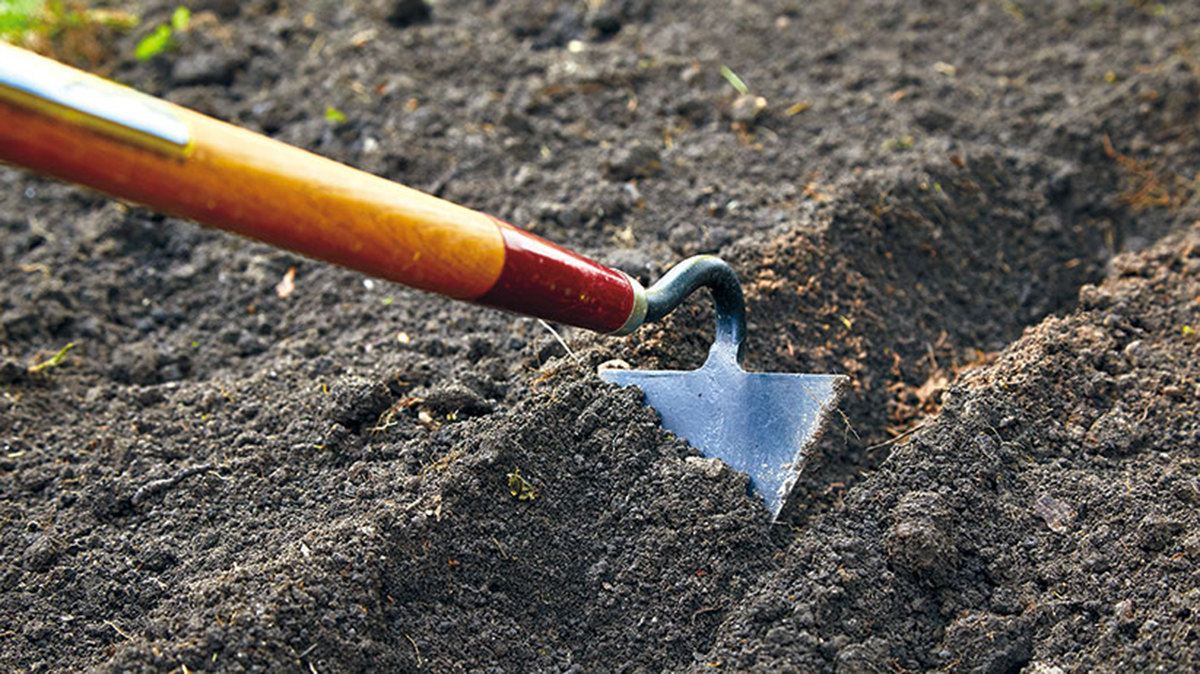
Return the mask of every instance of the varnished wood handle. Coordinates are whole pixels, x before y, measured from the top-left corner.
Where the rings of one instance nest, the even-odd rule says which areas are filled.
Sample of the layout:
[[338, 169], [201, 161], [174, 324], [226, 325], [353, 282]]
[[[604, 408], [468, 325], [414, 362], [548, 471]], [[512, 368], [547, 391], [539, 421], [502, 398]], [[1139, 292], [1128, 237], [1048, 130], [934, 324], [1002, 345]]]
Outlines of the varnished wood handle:
[[640, 286], [621, 274], [484, 214], [414, 190], [160, 100], [136, 92], [0, 42], [0, 160], [90, 187], [149, 207], [413, 287], [604, 332], [629, 331], [636, 316]]

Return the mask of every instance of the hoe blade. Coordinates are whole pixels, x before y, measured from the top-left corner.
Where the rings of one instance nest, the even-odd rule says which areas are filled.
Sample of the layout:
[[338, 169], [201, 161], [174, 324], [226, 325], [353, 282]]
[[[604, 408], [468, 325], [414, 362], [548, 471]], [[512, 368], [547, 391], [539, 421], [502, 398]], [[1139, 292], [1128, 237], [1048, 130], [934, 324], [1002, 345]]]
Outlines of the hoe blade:
[[778, 516], [798, 475], [809, 447], [819, 437], [828, 414], [836, 406], [848, 378], [840, 375], [782, 374], [745, 372], [732, 358], [723, 358], [714, 353], [700, 369], [689, 371], [602, 370], [599, 375], [606, 381], [623, 386], [635, 385], [643, 391], [646, 403], [658, 411], [665, 428], [688, 441], [706, 456], [719, 458], [733, 468], [749, 474], [752, 488], [761, 494], [774, 518]]

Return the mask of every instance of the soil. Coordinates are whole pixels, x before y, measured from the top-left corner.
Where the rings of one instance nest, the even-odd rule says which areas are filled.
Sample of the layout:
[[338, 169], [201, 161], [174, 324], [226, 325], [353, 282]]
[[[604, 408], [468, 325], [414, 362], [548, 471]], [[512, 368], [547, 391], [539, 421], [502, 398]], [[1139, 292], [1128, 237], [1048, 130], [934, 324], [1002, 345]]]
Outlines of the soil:
[[[132, 58], [137, 39], [168, 20], [176, 5], [153, 0], [128, 7], [144, 19], [97, 68], [124, 83], [508, 220], [650, 281], [686, 254], [717, 252], [741, 272], [750, 310], [749, 366], [767, 371], [847, 373], [853, 388], [806, 466], [793, 506], [774, 524], [741, 476], [665, 432], [637, 393], [600, 383], [596, 366], [615, 357], [645, 368], [698, 365], [712, 335], [704, 296], [630, 337], [615, 340], [560, 328], [570, 353], [538, 322], [414, 292], [7, 168], [0, 172], [0, 668], [6, 671], [957, 672], [1192, 671], [1200, 667], [1200, 207], [1200, 5], [1179, 2], [732, 2], [393, 0], [306, 2], [200, 0], [176, 48], [143, 63]], [[275, 286], [294, 268], [295, 292], [280, 298]], [[720, 72], [724, 64], [746, 84], [742, 96]], [[31, 372], [70, 343], [62, 363]]]

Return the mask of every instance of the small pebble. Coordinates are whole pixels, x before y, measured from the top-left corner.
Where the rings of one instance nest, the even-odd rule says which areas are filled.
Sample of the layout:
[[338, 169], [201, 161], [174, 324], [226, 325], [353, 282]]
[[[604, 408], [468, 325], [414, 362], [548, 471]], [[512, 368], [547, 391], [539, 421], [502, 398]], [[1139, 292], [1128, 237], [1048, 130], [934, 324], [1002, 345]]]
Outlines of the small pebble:
[[630, 146], [620, 148], [613, 152], [606, 165], [606, 175], [611, 179], [623, 181], [650, 177], [660, 172], [662, 168], [662, 159], [658, 150], [648, 145], [640, 144], [634, 144]]
[[1060, 534], [1068, 531], [1076, 516], [1076, 512], [1066, 503], [1047, 495], [1043, 495], [1037, 499], [1034, 505], [1034, 512], [1045, 521], [1046, 525], [1053, 531]]

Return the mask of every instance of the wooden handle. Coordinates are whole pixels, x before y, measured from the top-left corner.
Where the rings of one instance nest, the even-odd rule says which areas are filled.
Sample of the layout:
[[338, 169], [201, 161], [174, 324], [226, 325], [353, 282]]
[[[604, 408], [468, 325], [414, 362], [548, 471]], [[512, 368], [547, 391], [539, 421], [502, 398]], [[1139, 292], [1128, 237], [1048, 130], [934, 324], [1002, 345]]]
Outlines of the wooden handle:
[[114, 196], [416, 288], [604, 332], [629, 328], [640, 286], [623, 275], [484, 214], [346, 166], [0, 43], [0, 160], [94, 188]]

